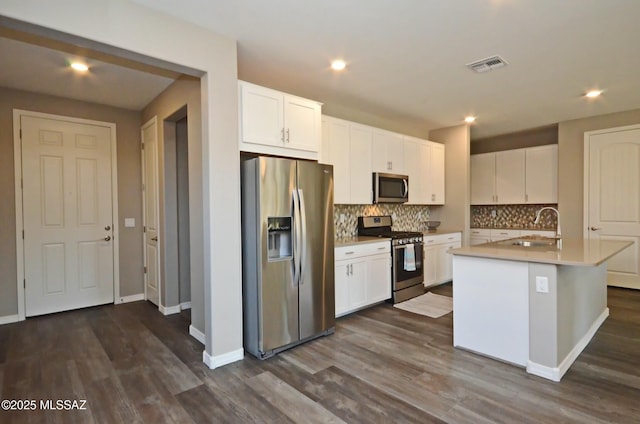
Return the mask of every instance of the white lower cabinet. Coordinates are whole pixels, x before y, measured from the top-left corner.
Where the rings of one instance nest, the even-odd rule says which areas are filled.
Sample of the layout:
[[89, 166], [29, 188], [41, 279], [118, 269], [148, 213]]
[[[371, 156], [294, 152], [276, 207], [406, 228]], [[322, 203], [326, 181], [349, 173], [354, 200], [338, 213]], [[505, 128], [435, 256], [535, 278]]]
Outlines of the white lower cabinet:
[[424, 286], [426, 287], [447, 282], [452, 280], [452, 255], [448, 252], [452, 249], [461, 247], [461, 232], [447, 234], [429, 235], [424, 235]]
[[336, 317], [344, 315], [373, 304], [389, 299], [391, 295], [391, 266], [390, 243], [388, 241], [336, 247], [335, 252], [335, 311]]

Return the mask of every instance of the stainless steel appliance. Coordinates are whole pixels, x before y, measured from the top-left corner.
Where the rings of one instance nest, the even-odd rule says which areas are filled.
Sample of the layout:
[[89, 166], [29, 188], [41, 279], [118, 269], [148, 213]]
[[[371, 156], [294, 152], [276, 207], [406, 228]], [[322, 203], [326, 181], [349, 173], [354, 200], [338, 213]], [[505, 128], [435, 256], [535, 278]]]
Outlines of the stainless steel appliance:
[[423, 234], [418, 232], [392, 231], [392, 216], [371, 216], [358, 218], [358, 234], [364, 236], [391, 237], [392, 253], [392, 294], [392, 302], [397, 303], [424, 294], [423, 247]]
[[263, 359], [308, 340], [335, 332], [333, 186], [333, 169], [331, 165], [322, 165], [312, 162], [266, 157], [259, 157], [243, 162], [242, 175], [243, 297], [244, 323], [244, 348], [258, 358]]
[[409, 177], [405, 175], [391, 174], [375, 172], [373, 174], [373, 203], [404, 203], [408, 201], [409, 193]]

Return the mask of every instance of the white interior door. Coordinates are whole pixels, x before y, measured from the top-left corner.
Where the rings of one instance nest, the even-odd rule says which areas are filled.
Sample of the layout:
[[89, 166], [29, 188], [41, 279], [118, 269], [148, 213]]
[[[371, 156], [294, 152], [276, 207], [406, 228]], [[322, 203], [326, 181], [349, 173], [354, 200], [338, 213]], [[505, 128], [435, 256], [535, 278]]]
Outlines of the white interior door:
[[159, 268], [160, 264], [159, 255], [159, 218], [158, 175], [158, 155], [157, 118], [155, 117], [142, 127], [142, 149], [143, 175], [144, 245], [145, 294], [147, 299], [156, 305], [160, 305], [160, 286], [161, 282]]
[[600, 132], [589, 134], [587, 140], [588, 154], [587, 187], [587, 233], [589, 238], [594, 238], [632, 241], [634, 244], [612, 258], [608, 263], [608, 285], [640, 289], [640, 127], [630, 128], [613, 129], [609, 132]]
[[114, 302], [114, 250], [112, 182], [112, 151], [114, 148], [111, 127], [67, 121], [62, 117], [29, 116], [23, 113], [20, 118], [22, 157], [24, 247], [25, 297], [26, 317]]

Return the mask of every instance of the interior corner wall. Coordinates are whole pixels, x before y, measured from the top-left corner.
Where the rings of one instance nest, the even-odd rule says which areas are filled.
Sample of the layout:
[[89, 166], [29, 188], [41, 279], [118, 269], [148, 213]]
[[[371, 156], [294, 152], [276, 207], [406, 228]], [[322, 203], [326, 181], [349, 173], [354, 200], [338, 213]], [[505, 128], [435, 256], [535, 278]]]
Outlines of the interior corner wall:
[[457, 126], [433, 130], [429, 134], [429, 140], [445, 144], [445, 204], [440, 207], [430, 207], [431, 219], [442, 221], [442, 227], [463, 229], [463, 244], [468, 245], [469, 239], [470, 217], [470, 133], [469, 126], [465, 124]]
[[[120, 293], [121, 297], [143, 293], [142, 252], [142, 228], [140, 224], [142, 216], [142, 204], [140, 196], [141, 184], [141, 161], [139, 145], [140, 123], [140, 116], [139, 112], [63, 98], [16, 90], [0, 87], [0, 128], [8, 129], [0, 132], [0, 195], [3, 200], [0, 204], [0, 274], [0, 317], [18, 313], [17, 304], [16, 235], [14, 159], [13, 123], [13, 109], [17, 109], [115, 123], [117, 140], [118, 202], [119, 227]], [[136, 228], [124, 228], [124, 218], [136, 218]]]
[[584, 132], [631, 125], [640, 124], [640, 108], [629, 111], [621, 112], [568, 121], [560, 122], [558, 128], [558, 207], [561, 214], [561, 224], [564, 236], [582, 238], [584, 234], [583, 204], [584, 200]]
[[[165, 179], [165, 128], [164, 121], [185, 105], [187, 106], [188, 161], [189, 165], [188, 177], [189, 185], [190, 260], [191, 280], [191, 313], [192, 325], [204, 334], [204, 280], [203, 210], [202, 134], [201, 86], [199, 80], [191, 78], [184, 78], [176, 81], [142, 110], [142, 123], [146, 122], [154, 116], [158, 117], [157, 123], [158, 145], [159, 192], [160, 212], [160, 228], [166, 228], [167, 224], [166, 219], [173, 215], [165, 210]], [[177, 282], [179, 278], [177, 269], [163, 271], [163, 292], [164, 306], [174, 306], [180, 303], [179, 287]], [[161, 256], [164, 257], [167, 252], [166, 247], [161, 242]], [[165, 281], [169, 277], [177, 279], [175, 281]], [[172, 158], [178, 153], [172, 152]], [[171, 197], [177, 201], [176, 195]], [[177, 251], [171, 254], [177, 255]]]
[[471, 141], [471, 154], [477, 154], [524, 148], [534, 147], [538, 146], [554, 144], [558, 144], [558, 125], [549, 126], [489, 137]]
[[[242, 297], [240, 207], [240, 162], [238, 146], [237, 46], [235, 41], [208, 30], [130, 1], [120, 0], [59, 0], [55, 2], [43, 2], [39, 0], [3, 0], [0, 4], [0, 15], [12, 19], [12, 26], [24, 31], [34, 31], [34, 25], [42, 35], [73, 43], [88, 42], [92, 48], [126, 56], [145, 63], [156, 64], [161, 63], [169, 69], [201, 76], [202, 135], [203, 197], [202, 209], [204, 226], [203, 236], [205, 272], [204, 279], [204, 328], [200, 323], [197, 328], [205, 332], [205, 350], [203, 357], [212, 367], [242, 359]], [[224, 246], [213, 251], [212, 246]], [[191, 293], [195, 300], [199, 293]]]
[[416, 137], [421, 138], [425, 138], [430, 128], [425, 125], [415, 125], [409, 122], [404, 121], [400, 118], [396, 119], [381, 116], [365, 112], [363, 110], [350, 108], [333, 103], [328, 103], [322, 105], [322, 114], [328, 116], [359, 123], [364, 125], [368, 125], [373, 127]]

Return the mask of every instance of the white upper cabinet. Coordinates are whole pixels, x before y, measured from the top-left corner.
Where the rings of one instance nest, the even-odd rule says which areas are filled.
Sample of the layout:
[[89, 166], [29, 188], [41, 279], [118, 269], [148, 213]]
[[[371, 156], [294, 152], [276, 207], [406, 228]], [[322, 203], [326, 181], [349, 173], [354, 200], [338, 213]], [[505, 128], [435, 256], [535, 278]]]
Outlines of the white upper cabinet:
[[372, 173], [371, 169], [372, 151], [372, 142], [373, 130], [369, 127], [352, 124], [350, 126], [350, 152], [351, 188], [350, 203], [357, 204], [372, 204]]
[[318, 159], [321, 142], [321, 104], [316, 102], [245, 82], [239, 80], [240, 136], [240, 150], [254, 153], [269, 154], [294, 157], [306, 159]]
[[370, 204], [372, 200], [371, 148], [372, 138], [372, 132], [367, 126], [359, 126], [340, 119], [322, 116], [323, 142], [322, 162], [333, 165], [334, 183], [334, 204]]
[[372, 172], [379, 172], [405, 175], [409, 175], [409, 204], [444, 204], [445, 180], [445, 145], [413, 137], [407, 136], [327, 116], [322, 116], [322, 150], [319, 161], [334, 166], [334, 203], [339, 204], [372, 204]]
[[479, 154], [471, 156], [471, 204], [476, 205], [501, 204], [526, 204], [557, 203], [557, 144], [531, 148], [517, 149], [492, 153]]
[[536, 204], [557, 203], [557, 145], [550, 145], [526, 149], [526, 188], [525, 203]]
[[495, 178], [496, 178], [495, 185], [496, 189], [495, 194], [497, 204], [522, 204], [525, 200], [525, 152], [521, 149], [505, 151], [496, 153]]
[[430, 198], [427, 189], [427, 184], [429, 176], [429, 150], [428, 141], [408, 136], [404, 136], [404, 158], [406, 174], [409, 176], [409, 204], [427, 204]]
[[379, 172], [405, 175], [404, 163], [403, 144], [403, 136], [399, 134], [379, 129], [373, 129], [372, 157], [372, 172]]
[[441, 205], [445, 203], [445, 145], [433, 142], [428, 142], [429, 152], [429, 160], [428, 164], [429, 174], [426, 186], [427, 198], [427, 204]]
[[323, 144], [322, 162], [333, 165], [334, 187], [334, 203], [339, 204], [349, 204], [351, 201], [351, 173], [350, 132], [349, 123], [335, 118], [322, 117]]
[[495, 204], [495, 153], [482, 154], [472, 155], [470, 160], [471, 172], [471, 204], [478, 205]]

